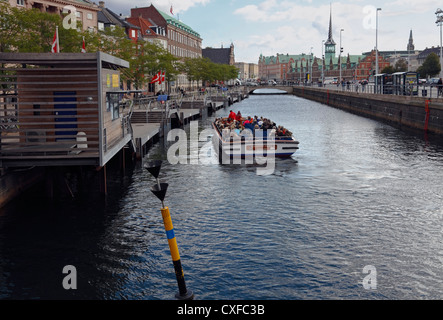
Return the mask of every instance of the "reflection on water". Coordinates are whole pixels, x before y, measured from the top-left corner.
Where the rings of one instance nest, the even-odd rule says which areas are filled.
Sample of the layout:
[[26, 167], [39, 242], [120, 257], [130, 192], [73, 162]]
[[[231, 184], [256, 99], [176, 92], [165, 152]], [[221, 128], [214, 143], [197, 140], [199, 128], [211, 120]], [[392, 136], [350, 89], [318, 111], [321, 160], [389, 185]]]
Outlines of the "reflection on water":
[[288, 92], [283, 90], [277, 89], [255, 89], [254, 91], [253, 89], [253, 94], [256, 95], [279, 95], [284, 94], [284, 95], [288, 94]]
[[[160, 175], [162, 181], [169, 183], [166, 205], [170, 207], [187, 285], [194, 291], [197, 299], [403, 299], [442, 298], [443, 220], [441, 185], [443, 174], [443, 149], [441, 144], [401, 131], [386, 125], [292, 96], [253, 96], [230, 108], [245, 115], [263, 115], [288, 128], [300, 142], [300, 150], [290, 159], [276, 159], [276, 170], [271, 176], [257, 176], [255, 165], [221, 165], [214, 163], [194, 165], [164, 163]], [[156, 182], [140, 165], [124, 177], [117, 175], [110, 177], [110, 197], [100, 202], [93, 197], [49, 204], [31, 196], [6, 208], [0, 216], [0, 298], [29, 299], [172, 299], [177, 289], [176, 282], [160, 212], [160, 203], [148, 190]], [[62, 267], [69, 264], [76, 266], [78, 273], [78, 291], [65, 291], [61, 285], [63, 278]], [[369, 291], [363, 288], [363, 268], [369, 264], [377, 268], [377, 290]], [[156, 159], [166, 160], [167, 145], [160, 143], [152, 148], [145, 161]], [[200, 131], [210, 127], [210, 119], [198, 122]], [[222, 110], [216, 116], [227, 115], [229, 110]]]

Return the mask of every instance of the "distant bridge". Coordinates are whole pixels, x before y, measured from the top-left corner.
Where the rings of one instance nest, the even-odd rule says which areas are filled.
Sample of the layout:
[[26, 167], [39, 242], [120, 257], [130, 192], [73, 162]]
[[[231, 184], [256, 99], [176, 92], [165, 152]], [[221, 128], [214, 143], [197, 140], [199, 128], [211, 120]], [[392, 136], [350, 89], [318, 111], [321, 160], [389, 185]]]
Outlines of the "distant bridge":
[[[291, 86], [262, 86], [252, 87], [248, 86], [249, 94], [252, 95], [271, 95], [288, 94], [292, 94], [293, 92], [293, 87]], [[269, 90], [273, 90], [274, 92], [256, 92], [254, 91], [260, 90], [264, 90], [264, 89]], [[282, 91], [280, 92], [276, 92], [277, 91]]]

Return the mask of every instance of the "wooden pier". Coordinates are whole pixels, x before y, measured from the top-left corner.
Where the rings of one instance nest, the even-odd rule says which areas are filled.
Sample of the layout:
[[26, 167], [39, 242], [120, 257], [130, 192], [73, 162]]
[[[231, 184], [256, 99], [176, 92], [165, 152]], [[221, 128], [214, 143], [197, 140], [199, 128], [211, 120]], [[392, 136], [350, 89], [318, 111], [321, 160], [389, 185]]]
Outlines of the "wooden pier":
[[2, 88], [0, 95], [0, 116], [2, 124], [0, 135], [0, 166], [5, 167], [91, 165], [102, 167], [132, 140], [129, 121], [120, 115], [119, 96], [112, 93], [120, 90], [120, 69], [129, 67], [129, 63], [104, 53], [99, 52], [82, 54], [59, 53], [55, 54], [13, 53], [0, 53], [0, 61], [2, 65], [0, 77]]
[[[84, 171], [70, 168], [91, 168], [101, 176], [100, 189], [106, 194], [106, 164], [117, 156], [124, 161], [128, 154], [135, 155], [137, 159], [143, 158], [150, 146], [161, 137], [165, 136], [170, 129], [179, 128], [193, 120], [207, 117], [220, 109], [242, 100], [246, 95], [238, 88], [229, 92], [210, 90], [204, 94], [198, 92], [185, 95], [177, 95], [140, 98], [137, 93], [121, 90], [121, 71], [129, 66], [128, 62], [101, 52], [91, 53], [0, 53], [0, 178], [1, 182], [0, 195], [0, 206], [42, 177], [47, 181], [48, 189], [53, 192], [55, 184], [67, 170]], [[133, 99], [123, 101], [125, 93], [135, 94]], [[28, 178], [22, 174], [17, 175], [13, 172], [29, 172]]]
[[143, 158], [147, 151], [149, 145], [152, 144], [152, 140], [166, 135], [169, 130], [187, 125], [190, 121], [206, 117], [223, 108], [227, 108], [228, 106], [249, 96], [244, 93], [242, 87], [232, 92], [221, 92], [217, 90], [210, 90], [205, 94], [198, 92], [189, 93], [184, 96], [180, 95], [171, 95], [166, 98], [162, 98], [158, 96], [134, 99], [134, 105], [130, 119], [133, 130], [133, 139], [135, 142], [137, 159]]

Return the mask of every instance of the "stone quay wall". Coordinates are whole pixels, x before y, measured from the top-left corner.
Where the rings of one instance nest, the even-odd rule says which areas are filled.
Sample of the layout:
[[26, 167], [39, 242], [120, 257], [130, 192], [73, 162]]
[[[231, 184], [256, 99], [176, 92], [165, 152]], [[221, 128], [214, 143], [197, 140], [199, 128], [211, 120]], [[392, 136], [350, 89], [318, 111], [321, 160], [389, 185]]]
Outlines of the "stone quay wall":
[[308, 87], [293, 87], [293, 93], [294, 95], [324, 104], [356, 114], [367, 117], [386, 122], [398, 127], [404, 127], [415, 130], [420, 130], [439, 135], [443, 135], [443, 99], [429, 99], [421, 97], [389, 95], [382, 95], [366, 93], [361, 93], [345, 91], [336, 91], [332, 90]]

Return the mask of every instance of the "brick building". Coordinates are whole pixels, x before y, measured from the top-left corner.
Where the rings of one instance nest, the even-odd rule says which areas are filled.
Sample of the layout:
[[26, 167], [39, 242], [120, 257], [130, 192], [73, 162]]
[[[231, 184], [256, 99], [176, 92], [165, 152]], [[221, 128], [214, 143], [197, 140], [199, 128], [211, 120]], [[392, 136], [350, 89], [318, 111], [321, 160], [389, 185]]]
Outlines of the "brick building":
[[[189, 58], [197, 58], [202, 57], [202, 39], [199, 34], [190, 27], [179, 20], [159, 10], [152, 5], [148, 7], [138, 8], [131, 8], [131, 19], [138, 18], [142, 18], [146, 20], [151, 24], [150, 29], [154, 32], [158, 39], [163, 41], [166, 39], [165, 47], [171, 54], [180, 59]], [[169, 83], [171, 89], [175, 90], [180, 87], [188, 89], [192, 86], [185, 74], [177, 75], [177, 80], [173, 82]]]
[[159, 27], [152, 22], [148, 20], [141, 17], [131, 17], [126, 19], [129, 23], [140, 28], [140, 38], [144, 40], [144, 41], [148, 41], [152, 43], [155, 43], [167, 50], [168, 48], [168, 40], [166, 36]]
[[153, 5], [141, 8], [131, 8], [131, 18], [136, 18], [141, 17], [149, 21], [153, 25], [155, 26], [155, 33], [166, 36], [167, 40], [167, 48], [170, 53], [179, 58], [197, 58], [202, 56], [202, 40], [199, 34], [190, 27], [182, 22], [163, 12], [157, 9]]
[[[356, 80], [362, 80], [367, 79], [372, 75], [375, 73], [376, 65], [376, 51], [372, 50], [370, 54], [365, 57], [359, 64], [356, 69], [355, 76], [356, 76]], [[379, 54], [379, 72], [385, 68], [386, 67], [390, 66], [390, 62], [383, 57], [384, 56]]]

